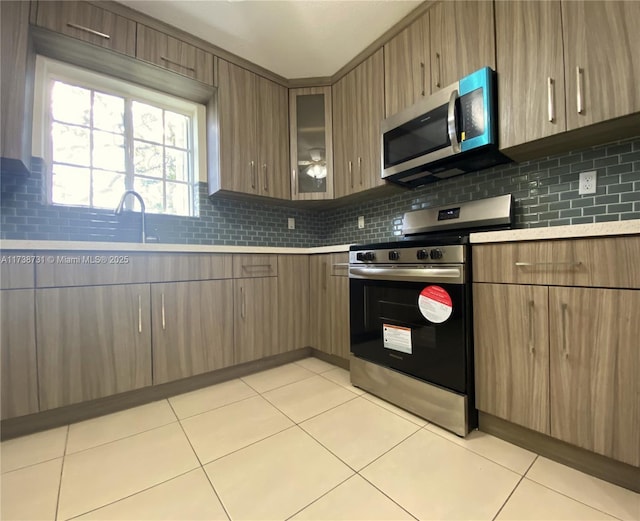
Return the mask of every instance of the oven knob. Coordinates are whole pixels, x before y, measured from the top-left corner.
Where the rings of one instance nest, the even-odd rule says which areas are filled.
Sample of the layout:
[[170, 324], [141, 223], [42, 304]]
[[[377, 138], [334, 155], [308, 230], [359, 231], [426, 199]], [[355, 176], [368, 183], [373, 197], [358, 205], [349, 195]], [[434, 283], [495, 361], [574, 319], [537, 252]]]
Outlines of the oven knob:
[[400, 255], [398, 251], [390, 251], [388, 254], [388, 259], [392, 261], [396, 261], [399, 260]]
[[361, 252], [358, 252], [356, 256], [356, 259], [359, 261], [364, 261], [365, 259], [365, 254]]
[[426, 250], [424, 249], [422, 249], [417, 251], [417, 259], [419, 260], [423, 260], [428, 258], [428, 254]]
[[375, 253], [373, 252], [366, 252], [364, 256], [365, 260], [367, 261], [371, 261], [375, 260]]
[[431, 259], [441, 259], [443, 256], [443, 254], [441, 250], [439, 249], [433, 249], [430, 251], [430, 255]]

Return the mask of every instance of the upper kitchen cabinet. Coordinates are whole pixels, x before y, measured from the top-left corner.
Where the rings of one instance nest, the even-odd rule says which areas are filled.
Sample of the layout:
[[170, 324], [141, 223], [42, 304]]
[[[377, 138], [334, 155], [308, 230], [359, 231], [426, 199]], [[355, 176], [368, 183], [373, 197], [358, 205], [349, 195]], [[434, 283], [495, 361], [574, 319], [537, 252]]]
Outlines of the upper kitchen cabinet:
[[0, 163], [2, 172], [28, 175], [30, 171], [31, 155], [31, 130], [33, 99], [33, 74], [34, 56], [29, 47], [29, 2], [11, 1], [1, 1], [0, 6], [1, 38], [0, 57], [0, 113], [2, 114], [0, 136]]
[[334, 142], [335, 150], [334, 173], [334, 193], [336, 198], [360, 192], [382, 184], [380, 158], [380, 124], [384, 116], [383, 49], [378, 51], [336, 83], [333, 88], [334, 112]]
[[568, 129], [580, 128], [595, 123], [631, 114], [640, 111], [640, 88], [637, 83], [640, 75], [640, 2], [617, 1], [613, 2], [569, 1], [562, 3], [562, 20], [564, 44], [567, 122]]
[[565, 89], [560, 1], [543, 2], [496, 2], [496, 24], [498, 92], [500, 147], [507, 148], [566, 131], [564, 95]]
[[429, 12], [430, 20], [431, 74], [431, 92], [434, 92], [485, 66], [495, 69], [496, 57], [493, 2], [486, 0], [477, 1], [444, 1], [435, 5]]
[[385, 113], [388, 117], [410, 106], [419, 100], [430, 94], [431, 77], [430, 68], [429, 25], [429, 13], [427, 12], [396, 36], [384, 45], [384, 76], [385, 98]]
[[137, 25], [136, 57], [155, 64], [180, 74], [210, 85], [214, 85], [214, 59], [213, 55], [187, 43], [141, 24]]
[[292, 173], [291, 182], [292, 200], [310, 200], [329, 199], [333, 198], [333, 163], [331, 87], [312, 87], [308, 88], [289, 89], [290, 144], [291, 164]]
[[133, 21], [86, 2], [78, 1], [47, 1], [38, 3], [37, 8], [36, 25], [115, 51], [134, 57], [136, 53], [136, 23]]
[[[598, 123], [640, 112], [640, 92], [636, 80], [640, 75], [640, 57], [636, 51], [640, 46], [640, 2], [569, 1], [565, 2], [551, 1], [547, 2], [495, 2], [500, 131], [500, 148], [506, 149]], [[545, 141], [537, 148], [548, 153], [550, 141]], [[602, 136], [611, 139], [611, 127]], [[594, 140], [599, 133], [593, 132]]]
[[288, 167], [288, 89], [224, 60], [218, 60], [218, 98], [219, 148], [219, 167], [216, 172], [210, 172], [210, 193], [221, 190], [286, 199], [290, 198]]

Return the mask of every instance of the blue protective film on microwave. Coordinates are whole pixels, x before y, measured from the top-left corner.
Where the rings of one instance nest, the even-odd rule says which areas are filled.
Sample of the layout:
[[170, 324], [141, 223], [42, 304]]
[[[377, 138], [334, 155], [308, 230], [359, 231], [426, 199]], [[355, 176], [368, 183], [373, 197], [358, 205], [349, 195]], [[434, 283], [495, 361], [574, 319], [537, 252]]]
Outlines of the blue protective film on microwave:
[[461, 150], [466, 151], [496, 142], [493, 117], [495, 112], [493, 104], [495, 103], [494, 92], [495, 73], [488, 67], [485, 67], [459, 80], [459, 96], [461, 97], [478, 89], [482, 90], [482, 107], [484, 122], [484, 132], [461, 142]]

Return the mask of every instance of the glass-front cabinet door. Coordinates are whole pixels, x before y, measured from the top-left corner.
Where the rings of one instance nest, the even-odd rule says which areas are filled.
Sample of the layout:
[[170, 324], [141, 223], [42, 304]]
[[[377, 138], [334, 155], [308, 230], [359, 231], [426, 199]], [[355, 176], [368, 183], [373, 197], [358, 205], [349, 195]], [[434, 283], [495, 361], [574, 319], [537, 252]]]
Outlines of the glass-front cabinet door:
[[329, 199], [333, 198], [333, 164], [331, 87], [313, 87], [311, 88], [299, 88], [290, 90], [290, 125], [292, 182], [292, 200], [308, 200]]

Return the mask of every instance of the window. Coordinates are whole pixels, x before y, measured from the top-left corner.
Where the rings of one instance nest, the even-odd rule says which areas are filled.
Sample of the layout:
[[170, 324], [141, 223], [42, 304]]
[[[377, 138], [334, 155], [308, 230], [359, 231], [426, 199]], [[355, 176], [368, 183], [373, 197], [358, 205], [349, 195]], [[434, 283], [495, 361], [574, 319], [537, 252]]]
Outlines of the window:
[[140, 193], [149, 212], [189, 216], [197, 215], [198, 182], [203, 163], [204, 106], [38, 56], [36, 85], [39, 90], [36, 100], [34, 128], [41, 127], [39, 145], [48, 164], [47, 193], [50, 204], [115, 209], [124, 190], [133, 189]]

